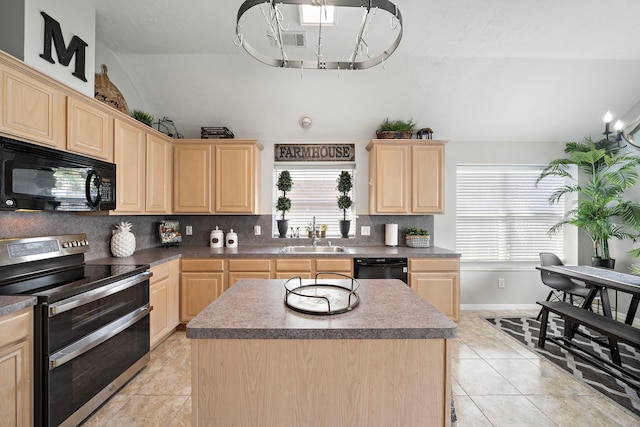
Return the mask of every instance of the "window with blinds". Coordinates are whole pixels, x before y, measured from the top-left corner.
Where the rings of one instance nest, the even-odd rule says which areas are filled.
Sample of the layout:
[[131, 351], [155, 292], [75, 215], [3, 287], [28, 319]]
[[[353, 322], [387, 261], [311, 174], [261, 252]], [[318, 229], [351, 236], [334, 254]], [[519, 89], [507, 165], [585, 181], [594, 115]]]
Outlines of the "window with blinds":
[[[350, 195], [354, 203], [347, 213], [346, 219], [351, 221], [351, 236], [355, 233], [356, 228], [355, 201], [355, 183], [356, 177], [354, 164], [321, 165], [288, 163], [276, 165], [274, 169], [274, 183], [281, 171], [286, 170], [290, 172], [293, 183], [292, 190], [286, 194], [291, 200], [291, 211], [287, 212], [285, 218], [289, 220], [289, 227], [299, 231], [300, 238], [308, 235], [306, 227], [311, 224], [314, 216], [316, 217], [316, 225], [319, 230], [322, 223], [327, 225], [326, 237], [340, 237], [339, 220], [343, 219], [343, 212], [338, 208], [337, 201], [339, 194], [337, 188], [337, 178], [344, 169], [352, 174], [354, 181], [354, 185]], [[274, 185], [273, 202], [273, 219], [281, 219], [281, 212], [275, 211], [275, 203], [281, 194]], [[272, 232], [274, 237], [279, 235], [275, 221]]]
[[539, 252], [553, 252], [563, 259], [563, 230], [553, 235], [547, 233], [549, 229], [564, 217], [564, 202], [550, 205], [548, 200], [551, 193], [556, 189], [564, 185], [564, 178], [549, 177], [540, 182], [536, 188], [535, 182], [544, 166], [513, 165], [457, 165], [456, 251], [462, 253], [462, 260], [474, 262], [539, 262]]

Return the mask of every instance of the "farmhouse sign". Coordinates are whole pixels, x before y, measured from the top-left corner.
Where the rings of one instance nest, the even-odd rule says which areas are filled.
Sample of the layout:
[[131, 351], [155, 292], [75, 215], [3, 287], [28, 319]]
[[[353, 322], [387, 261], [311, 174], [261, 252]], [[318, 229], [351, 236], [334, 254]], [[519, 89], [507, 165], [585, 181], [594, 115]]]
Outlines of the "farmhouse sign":
[[355, 144], [274, 144], [274, 160], [279, 162], [294, 161], [355, 161]]

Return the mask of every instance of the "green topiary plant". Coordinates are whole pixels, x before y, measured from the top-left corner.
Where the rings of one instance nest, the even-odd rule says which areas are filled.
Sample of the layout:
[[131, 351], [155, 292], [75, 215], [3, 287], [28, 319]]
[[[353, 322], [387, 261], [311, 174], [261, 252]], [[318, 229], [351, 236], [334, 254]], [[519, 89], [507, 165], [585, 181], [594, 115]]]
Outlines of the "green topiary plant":
[[276, 210], [282, 212], [281, 219], [284, 220], [286, 212], [291, 211], [291, 199], [286, 196], [287, 191], [292, 190], [293, 182], [289, 171], [285, 170], [278, 175], [276, 186], [283, 194], [278, 198], [276, 205]]
[[390, 121], [387, 117], [381, 124], [377, 131], [387, 131], [398, 132], [415, 131], [416, 123], [411, 120], [407, 121], [399, 120], [394, 120]]
[[348, 194], [351, 190], [353, 186], [353, 178], [351, 174], [347, 171], [342, 171], [339, 176], [337, 180], [337, 189], [342, 194], [338, 197], [337, 202], [339, 209], [343, 210], [343, 220], [346, 220], [346, 212], [353, 204], [352, 200]]

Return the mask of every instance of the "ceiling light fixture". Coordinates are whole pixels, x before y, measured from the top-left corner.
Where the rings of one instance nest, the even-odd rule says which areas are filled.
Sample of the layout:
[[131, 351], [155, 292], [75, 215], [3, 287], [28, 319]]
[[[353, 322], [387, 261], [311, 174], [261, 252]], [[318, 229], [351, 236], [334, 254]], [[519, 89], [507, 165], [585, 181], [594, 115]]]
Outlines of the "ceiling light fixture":
[[[387, 0], [246, 0], [240, 7], [237, 14], [235, 45], [241, 46], [254, 58], [268, 65], [283, 68], [352, 70], [369, 68], [383, 63], [397, 49], [402, 37], [402, 15], [395, 4]], [[300, 5], [317, 5], [320, 16], [317, 25], [317, 41], [312, 52], [297, 46], [288, 45], [285, 35], [292, 32], [309, 29], [307, 25], [300, 27], [296, 18]], [[322, 20], [328, 16], [328, 7], [333, 7], [336, 14], [341, 13], [340, 26], [323, 24]], [[388, 14], [390, 19], [388, 28], [374, 20], [378, 9]], [[266, 25], [267, 41], [255, 33], [257, 29]], [[359, 14], [359, 10], [363, 11], [361, 18], [347, 19], [346, 15], [353, 17], [354, 12]], [[352, 23], [351, 28], [344, 28]], [[340, 52], [345, 46], [347, 50]]]

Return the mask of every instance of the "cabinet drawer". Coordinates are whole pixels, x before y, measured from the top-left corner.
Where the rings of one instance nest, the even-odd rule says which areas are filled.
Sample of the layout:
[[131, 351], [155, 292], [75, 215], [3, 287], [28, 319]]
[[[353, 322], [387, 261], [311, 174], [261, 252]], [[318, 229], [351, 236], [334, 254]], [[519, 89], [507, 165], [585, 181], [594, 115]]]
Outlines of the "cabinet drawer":
[[316, 272], [344, 272], [351, 273], [353, 262], [352, 258], [347, 258], [343, 259], [316, 259]]
[[181, 259], [181, 271], [202, 272], [220, 271], [224, 271], [223, 264], [224, 266], [224, 260], [220, 259]]
[[17, 312], [0, 317], [0, 348], [13, 343], [25, 340], [29, 335], [32, 328], [31, 324], [32, 314], [32, 308], [28, 308]]
[[276, 271], [312, 271], [312, 259], [276, 259]]
[[424, 271], [455, 271], [459, 270], [459, 258], [432, 258], [428, 259], [424, 258], [418, 259], [409, 259], [409, 272]]
[[168, 278], [171, 273], [171, 263], [167, 262], [153, 267], [149, 270], [153, 273], [153, 275], [150, 280], [150, 284], [156, 283], [163, 280]]
[[271, 259], [228, 259], [228, 265], [229, 271], [245, 271], [249, 272], [251, 271], [270, 272], [271, 268]]

